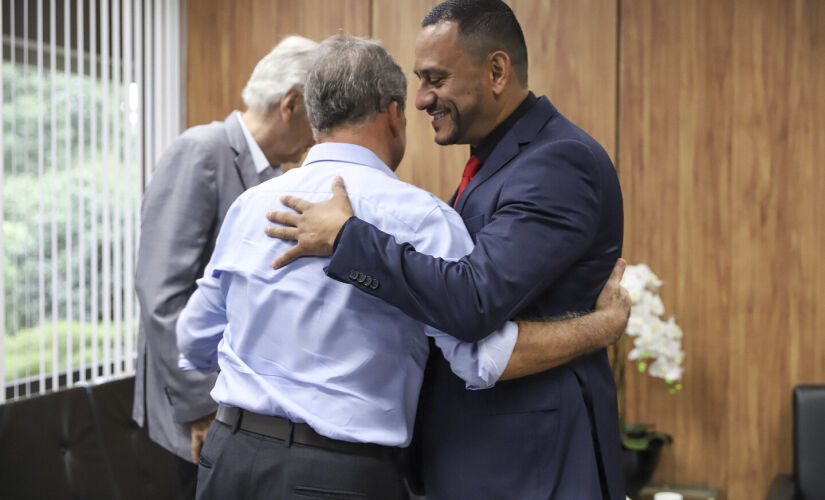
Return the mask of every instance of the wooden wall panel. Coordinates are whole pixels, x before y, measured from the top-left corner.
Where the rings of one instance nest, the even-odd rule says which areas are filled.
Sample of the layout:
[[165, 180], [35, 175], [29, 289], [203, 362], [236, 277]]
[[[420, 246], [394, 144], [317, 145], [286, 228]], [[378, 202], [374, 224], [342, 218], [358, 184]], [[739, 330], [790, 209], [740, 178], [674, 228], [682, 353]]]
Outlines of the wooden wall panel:
[[563, 114], [594, 137], [615, 160], [617, 56], [617, 2], [610, 0], [555, 0], [551, 1], [512, 0], [508, 2], [522, 25], [528, 47], [529, 67], [529, 87], [538, 95], [545, 94]]
[[428, 11], [439, 2], [431, 0], [407, 0], [403, 2], [397, 2], [393, 0], [373, 0], [373, 37], [381, 41], [406, 73], [408, 81], [408, 92], [406, 108], [407, 124], [407, 148], [404, 159], [396, 172], [399, 178], [434, 193], [446, 201], [456, 189], [469, 154], [467, 146], [439, 146], [435, 143], [429, 116], [415, 108], [415, 91], [418, 81], [413, 72], [415, 39], [420, 29], [421, 21]]
[[370, 36], [371, 0], [189, 0], [187, 12], [187, 124], [191, 126], [223, 119], [232, 109], [244, 109], [240, 94], [257, 62], [265, 55], [284, 37], [291, 34], [297, 34], [320, 41], [341, 29], [348, 33], [361, 36]]
[[[616, 91], [616, 3], [612, 1], [590, 0], [573, 2], [558, 0], [537, 2], [530, 0], [511, 0], [510, 4], [523, 27], [528, 47], [530, 88], [538, 95], [546, 94], [563, 113], [599, 140], [609, 153], [613, 154], [615, 139]], [[407, 72], [409, 81], [407, 110], [408, 124], [408, 144], [406, 156], [397, 172], [400, 178], [433, 192], [443, 199], [448, 199], [457, 187], [469, 153], [467, 146], [440, 147], [435, 144], [428, 116], [414, 107], [414, 98], [417, 79], [413, 73], [414, 45], [423, 17], [438, 2], [433, 0], [411, 0], [400, 2], [389, 0], [373, 0], [373, 36], [382, 42]]]
[[798, 383], [825, 383], [825, 337], [820, 331], [825, 315], [816, 305], [822, 303], [825, 262], [819, 255], [823, 244], [825, 205], [817, 199], [825, 185], [825, 174], [817, 165], [825, 153], [825, 3], [818, 1], [747, 0], [675, 2], [652, 0], [621, 1], [620, 64], [619, 165], [625, 200], [626, 227], [625, 256], [632, 262], [648, 262], [665, 282], [662, 297], [685, 331], [686, 368], [684, 393], [670, 397], [657, 381], [637, 375], [630, 379], [628, 410], [630, 419], [653, 423], [674, 435], [675, 444], [665, 450], [657, 478], [673, 482], [714, 484], [723, 487], [727, 499], [763, 498], [774, 474], [791, 471], [791, 388]]
[[[685, 331], [686, 368], [684, 393], [671, 397], [659, 381], [630, 373], [627, 412], [631, 420], [651, 422], [674, 435], [676, 442], [664, 450], [658, 480], [722, 486], [726, 499], [762, 498], [773, 475], [791, 470], [790, 390], [797, 383], [825, 383], [825, 335], [818, 330], [825, 317], [817, 306], [825, 301], [825, 263], [820, 255], [825, 243], [825, 205], [817, 199], [825, 189], [825, 171], [816, 167], [825, 153], [825, 2], [818, 0], [697, 0], [690, 2], [656, 0], [509, 1], [524, 27], [530, 58], [530, 87], [538, 94], [546, 94], [563, 113], [594, 135], [617, 160], [625, 198], [625, 257], [632, 262], [646, 262], [665, 280], [662, 297]], [[414, 108], [413, 46], [421, 19], [436, 0], [276, 0], [190, 0], [188, 11], [188, 124], [223, 118], [229, 110], [241, 107], [240, 92], [255, 63], [284, 35], [298, 33], [319, 40], [339, 29], [380, 39], [409, 74], [408, 152], [397, 174], [446, 200], [457, 186], [468, 148], [435, 146], [428, 118]]]

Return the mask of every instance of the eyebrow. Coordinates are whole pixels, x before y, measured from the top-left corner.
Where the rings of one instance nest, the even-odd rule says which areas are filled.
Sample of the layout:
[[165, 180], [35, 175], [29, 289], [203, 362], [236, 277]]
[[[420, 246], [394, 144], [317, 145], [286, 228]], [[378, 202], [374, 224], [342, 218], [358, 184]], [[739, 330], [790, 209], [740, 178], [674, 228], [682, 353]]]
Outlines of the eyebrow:
[[434, 68], [426, 68], [418, 70], [414, 70], [413, 73], [420, 78], [423, 77], [444, 77], [449, 75], [449, 73], [446, 69]]

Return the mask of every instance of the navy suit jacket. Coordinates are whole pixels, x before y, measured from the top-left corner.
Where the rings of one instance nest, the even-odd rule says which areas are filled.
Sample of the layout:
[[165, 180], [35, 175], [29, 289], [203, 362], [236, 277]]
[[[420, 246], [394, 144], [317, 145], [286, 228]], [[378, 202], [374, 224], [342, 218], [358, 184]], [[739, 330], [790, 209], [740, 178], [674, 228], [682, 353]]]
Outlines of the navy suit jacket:
[[[357, 218], [348, 221], [326, 273], [339, 281], [347, 282], [400, 308], [409, 315], [468, 342], [483, 338], [509, 319], [547, 319], [591, 310], [621, 251], [623, 230], [622, 200], [617, 174], [606, 152], [593, 138], [569, 121], [543, 96], [505, 135], [463, 193], [456, 206], [476, 244], [471, 254], [454, 263], [421, 254]], [[452, 374], [442, 356], [433, 349], [424, 383], [415, 439], [429, 499], [460, 499], [601, 498], [624, 498], [615, 383], [604, 349], [552, 370], [517, 380], [500, 382], [490, 390], [470, 391]], [[378, 289], [367, 288], [348, 277], [354, 268], [380, 280]]]

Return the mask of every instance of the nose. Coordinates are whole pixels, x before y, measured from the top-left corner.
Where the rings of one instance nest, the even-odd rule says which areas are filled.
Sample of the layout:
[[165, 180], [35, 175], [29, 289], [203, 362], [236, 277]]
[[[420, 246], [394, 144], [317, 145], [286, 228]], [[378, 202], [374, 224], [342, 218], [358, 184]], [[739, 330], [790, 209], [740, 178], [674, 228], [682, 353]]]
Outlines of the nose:
[[427, 89], [423, 88], [423, 87], [420, 83], [416, 90], [415, 106], [419, 110], [424, 110], [433, 105], [436, 99], [434, 93]]

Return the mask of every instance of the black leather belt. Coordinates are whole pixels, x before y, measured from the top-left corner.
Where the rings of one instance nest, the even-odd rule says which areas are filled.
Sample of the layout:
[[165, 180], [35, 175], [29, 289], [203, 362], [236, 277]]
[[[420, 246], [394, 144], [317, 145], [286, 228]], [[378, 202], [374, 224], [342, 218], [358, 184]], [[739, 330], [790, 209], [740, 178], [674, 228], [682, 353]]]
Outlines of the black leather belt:
[[367, 443], [355, 443], [328, 438], [317, 433], [306, 423], [294, 423], [282, 417], [262, 415], [238, 408], [219, 405], [216, 415], [216, 420], [229, 426], [234, 430], [238, 429], [285, 441], [288, 446], [294, 443], [334, 451], [352, 454], [370, 456], [385, 459], [396, 459], [400, 448]]

